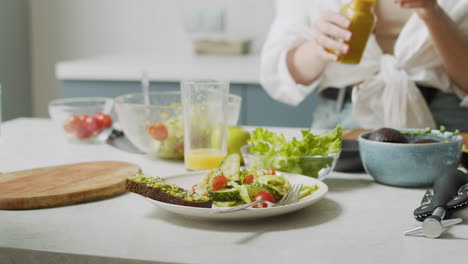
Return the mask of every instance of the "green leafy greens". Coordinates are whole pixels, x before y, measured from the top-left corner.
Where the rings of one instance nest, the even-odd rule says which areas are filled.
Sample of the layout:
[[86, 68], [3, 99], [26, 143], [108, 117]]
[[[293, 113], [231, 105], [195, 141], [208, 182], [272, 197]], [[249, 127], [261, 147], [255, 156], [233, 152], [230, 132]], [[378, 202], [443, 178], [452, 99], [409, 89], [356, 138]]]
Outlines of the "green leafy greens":
[[[334, 159], [327, 155], [341, 152], [341, 139], [342, 129], [339, 125], [334, 129], [323, 133], [319, 135], [312, 134], [310, 129], [301, 131], [302, 136], [302, 140], [298, 140], [295, 136], [289, 141], [281, 134], [277, 134], [266, 129], [260, 128], [255, 129], [252, 133], [251, 138], [248, 143], [253, 145], [249, 151], [266, 157], [263, 159], [254, 159], [254, 165], [258, 168], [273, 168], [280, 171], [302, 174], [317, 178], [319, 171], [324, 168], [330, 167]], [[320, 156], [325, 157], [322, 159], [304, 159], [305, 156]]]

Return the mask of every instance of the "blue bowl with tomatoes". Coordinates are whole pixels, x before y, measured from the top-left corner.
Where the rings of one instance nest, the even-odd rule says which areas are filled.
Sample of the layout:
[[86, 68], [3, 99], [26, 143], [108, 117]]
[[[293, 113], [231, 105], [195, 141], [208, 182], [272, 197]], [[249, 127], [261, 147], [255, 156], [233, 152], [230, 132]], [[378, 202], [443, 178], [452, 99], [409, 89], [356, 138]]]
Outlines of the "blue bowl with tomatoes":
[[83, 97], [81, 98], [64, 98], [51, 101], [48, 106], [49, 114], [52, 120], [68, 139], [74, 142], [84, 142], [89, 143], [104, 142], [110, 134], [112, 130], [113, 120], [112, 114], [113, 106], [113, 101], [111, 98], [99, 97]]

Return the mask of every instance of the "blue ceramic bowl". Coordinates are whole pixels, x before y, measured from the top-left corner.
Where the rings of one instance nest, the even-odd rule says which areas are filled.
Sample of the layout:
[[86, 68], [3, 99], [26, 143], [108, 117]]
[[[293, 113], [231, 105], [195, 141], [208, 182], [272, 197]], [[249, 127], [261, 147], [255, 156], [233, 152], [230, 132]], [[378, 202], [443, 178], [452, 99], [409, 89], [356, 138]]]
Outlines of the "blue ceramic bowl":
[[[458, 167], [460, 160], [463, 141], [461, 135], [454, 135], [450, 132], [441, 132], [438, 130], [431, 130], [429, 135], [411, 137], [406, 135], [409, 142], [419, 139], [428, 138], [438, 140], [441, 142], [420, 144], [408, 143], [393, 143], [373, 141], [368, 139], [371, 132], [361, 134], [358, 139], [361, 159], [365, 170], [378, 182], [383, 184], [402, 187], [431, 187], [437, 178]], [[399, 131], [413, 132], [418, 130], [401, 130]]]

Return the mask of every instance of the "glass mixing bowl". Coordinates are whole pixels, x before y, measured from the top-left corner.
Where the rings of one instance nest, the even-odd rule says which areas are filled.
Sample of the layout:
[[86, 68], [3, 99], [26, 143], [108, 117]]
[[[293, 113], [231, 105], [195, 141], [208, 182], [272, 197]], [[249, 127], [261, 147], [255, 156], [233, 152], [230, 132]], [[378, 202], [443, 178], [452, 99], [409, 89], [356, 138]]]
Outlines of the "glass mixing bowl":
[[[184, 155], [184, 145], [183, 110], [181, 102], [181, 95], [179, 91], [156, 91], [149, 93], [149, 104], [145, 104], [145, 100], [142, 93], [127, 94], [119, 96], [114, 99], [115, 107], [120, 126], [127, 137], [138, 149], [153, 157], [167, 159], [183, 159]], [[228, 98], [227, 116], [227, 120], [228, 125], [236, 125], [238, 121], [240, 113], [242, 99], [239, 95], [230, 94]]]
[[83, 142], [87, 143], [104, 142], [111, 132], [113, 123], [112, 111], [113, 107], [113, 101], [111, 98], [99, 97], [83, 97], [81, 98], [64, 98], [51, 101], [48, 106], [49, 114], [55, 124], [63, 133], [68, 139], [74, 142]]

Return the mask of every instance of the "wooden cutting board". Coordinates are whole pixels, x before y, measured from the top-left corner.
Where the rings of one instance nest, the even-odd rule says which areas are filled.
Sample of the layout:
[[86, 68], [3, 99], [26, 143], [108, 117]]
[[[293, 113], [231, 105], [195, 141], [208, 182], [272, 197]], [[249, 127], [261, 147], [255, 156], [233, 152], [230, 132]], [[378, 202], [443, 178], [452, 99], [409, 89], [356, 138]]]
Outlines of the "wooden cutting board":
[[[351, 130], [344, 130], [342, 136], [343, 139], [356, 139], [360, 136], [359, 135], [365, 132], [372, 131], [368, 129], [353, 129]], [[467, 146], [468, 148], [468, 133], [461, 133], [459, 134], [463, 137], [465, 146]]]
[[342, 139], [356, 139], [358, 138], [360, 134], [370, 131], [372, 130], [366, 129], [353, 129], [351, 130], [343, 130], [342, 137]]
[[93, 201], [102, 199], [117, 195], [125, 192], [125, 179], [139, 172], [140, 168], [135, 164], [113, 161], [101, 161], [97, 162], [90, 162], [51, 167], [47, 167], [22, 171], [0, 174], [0, 209], [8, 209], [12, 210], [44, 208], [74, 204]]

